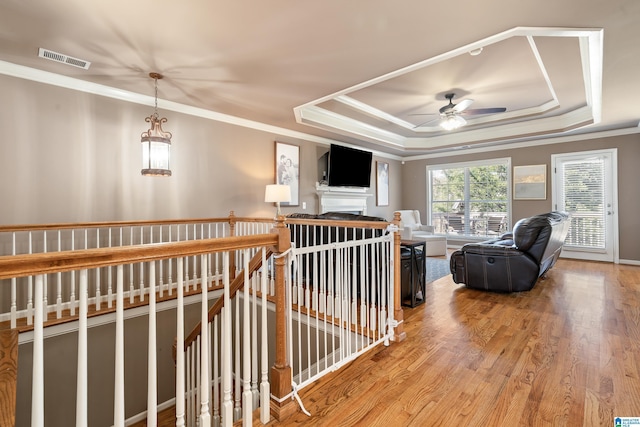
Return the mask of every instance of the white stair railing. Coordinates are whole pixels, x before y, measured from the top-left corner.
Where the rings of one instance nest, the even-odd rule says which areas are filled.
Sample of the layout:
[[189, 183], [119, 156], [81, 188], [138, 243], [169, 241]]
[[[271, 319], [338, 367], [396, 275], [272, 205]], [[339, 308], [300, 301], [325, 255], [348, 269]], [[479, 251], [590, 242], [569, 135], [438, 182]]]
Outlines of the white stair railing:
[[[288, 271], [293, 272], [287, 278], [290, 300], [289, 331], [289, 355], [295, 383], [299, 389], [315, 381], [327, 373], [331, 372], [382, 342], [387, 345], [393, 337], [394, 308], [394, 235], [354, 229], [331, 230], [335, 233], [317, 233], [309, 226], [302, 237], [319, 236], [319, 241], [326, 239], [323, 243], [294, 248], [290, 253]], [[335, 238], [340, 235], [353, 237], [350, 239]], [[330, 244], [327, 236], [335, 236]]]
[[[265, 248], [251, 258], [252, 249], [243, 249], [241, 254], [243, 275], [235, 279], [232, 289], [229, 273], [229, 253], [223, 253], [223, 274], [224, 296], [221, 304], [213, 306], [209, 313], [201, 312], [203, 328], [196, 328], [187, 341], [183, 355], [191, 361], [186, 368], [187, 398], [187, 413], [196, 415], [186, 418], [187, 426], [203, 425], [209, 422], [216, 426], [230, 426], [240, 418], [245, 426], [252, 425], [252, 412], [259, 407], [262, 422], [268, 422], [270, 415], [270, 388], [267, 375], [269, 365], [268, 352], [269, 344], [267, 315], [270, 305], [267, 301], [267, 258]], [[212, 389], [212, 402], [202, 403], [207, 399]], [[261, 294], [261, 301], [258, 305], [257, 294]], [[261, 265], [259, 271], [251, 272]]]
[[[0, 256], [60, 252], [72, 250], [120, 247], [225, 237], [230, 235], [229, 218], [201, 220], [186, 220], [173, 223], [169, 221], [152, 221], [128, 222], [0, 226]], [[78, 287], [76, 271], [66, 273], [61, 272], [44, 276], [43, 299], [46, 319], [49, 313], [55, 313], [55, 319], [61, 319], [66, 316], [75, 316], [78, 308], [76, 293]], [[12, 329], [21, 324], [33, 325], [33, 278], [23, 278], [10, 278], [10, 290], [0, 298], [0, 322], [9, 321]], [[89, 303], [97, 312], [107, 307], [111, 310], [114, 298], [113, 266], [93, 270], [89, 280]], [[149, 292], [142, 263], [129, 265], [125, 278], [129, 288], [124, 291], [131, 305], [137, 298], [143, 301]], [[172, 260], [163, 260], [158, 262], [156, 277], [159, 296], [163, 298], [165, 291], [171, 296], [177, 285]], [[195, 291], [198, 278], [198, 258], [194, 256], [186, 264], [186, 280], [190, 288]], [[211, 278], [220, 271], [218, 254], [210, 254], [207, 275]], [[254, 230], [267, 229], [268, 220], [256, 220]]]
[[[267, 311], [273, 305], [266, 298], [273, 295], [274, 265], [265, 248], [274, 246], [273, 236], [249, 238], [242, 245], [242, 238], [232, 238], [238, 250], [229, 248], [225, 237], [189, 242], [182, 241], [180, 236], [218, 235], [215, 227], [192, 225], [174, 233], [166, 229], [149, 233], [171, 242], [131, 247], [112, 246], [114, 232], [95, 232], [96, 238], [108, 236], [105, 246], [72, 252], [62, 250], [46, 253], [52, 261], [48, 268], [33, 274], [6, 275], [0, 270], [0, 280], [11, 279], [12, 294], [20, 294], [27, 283], [33, 309], [34, 337], [32, 425], [40, 425], [44, 415], [43, 325], [49, 309], [44, 306], [47, 278], [58, 280], [53, 311], [57, 311], [60, 281], [73, 283], [66, 293], [78, 298], [71, 306], [79, 309], [76, 425], [87, 425], [87, 341], [87, 308], [96, 297], [94, 278], [101, 277], [101, 289], [116, 289], [98, 296], [116, 304], [116, 321], [113, 426], [125, 425], [124, 314], [125, 302], [131, 295], [130, 283], [136, 283], [133, 292], [142, 300], [144, 292], [149, 313], [147, 418], [151, 426], [157, 421], [158, 397], [156, 322], [157, 296], [176, 290], [178, 350], [176, 356], [176, 425], [230, 425], [239, 418], [250, 426], [253, 411], [259, 407], [261, 423], [268, 423], [270, 398], [268, 344], [270, 338]], [[394, 313], [394, 236], [382, 227], [333, 227], [322, 225], [319, 232], [310, 227], [295, 234], [309, 245], [293, 249], [288, 256], [287, 277], [287, 295], [290, 306], [287, 341], [294, 382], [303, 387], [360, 354], [393, 337]], [[204, 333], [183, 351], [185, 293], [199, 288], [201, 319], [207, 325], [209, 304], [214, 282], [224, 289], [223, 308], [204, 329]], [[272, 226], [255, 221], [235, 223], [235, 232], [247, 237]], [[244, 268], [242, 289], [232, 296], [230, 273]], [[261, 267], [252, 274], [250, 266], [258, 257]], [[114, 268], [116, 273], [113, 286], [110, 279]], [[239, 268], [231, 270], [235, 258]], [[218, 244], [228, 249], [214, 250]], [[115, 234], [126, 235], [120, 228]], [[62, 300], [66, 298], [63, 285]]]
[[[44, 292], [47, 276], [74, 271], [79, 279], [78, 298], [79, 307], [77, 353], [76, 410], [63, 425], [73, 425], [74, 414], [76, 427], [91, 424], [88, 411], [88, 366], [87, 337], [90, 326], [88, 320], [88, 290], [91, 278], [99, 270], [104, 270], [113, 266], [116, 270], [115, 295], [115, 337], [113, 348], [115, 357], [113, 407], [113, 426], [123, 426], [131, 421], [126, 419], [125, 370], [125, 280], [128, 263], [141, 264], [146, 273], [144, 289], [149, 289], [147, 309], [148, 318], [148, 354], [147, 415], [149, 426], [156, 423], [158, 389], [156, 321], [158, 282], [158, 268], [160, 261], [171, 259], [176, 266], [179, 303], [177, 321], [178, 337], [184, 329], [184, 292], [187, 285], [182, 271], [185, 261], [192, 261], [193, 256], [197, 256], [201, 313], [204, 320], [208, 320], [209, 301], [220, 292], [211, 290], [208, 261], [214, 253], [220, 253], [224, 264], [220, 269], [225, 275], [226, 288], [229, 292], [229, 255], [238, 247], [242, 249], [247, 263], [249, 253], [257, 249], [278, 245], [278, 234], [270, 234], [235, 238], [206, 239], [198, 242], [179, 242], [155, 245], [144, 245], [128, 248], [100, 248], [80, 251], [0, 257], [0, 279], [31, 277], [33, 284], [33, 354], [31, 400], [31, 426], [42, 426], [46, 424], [45, 397], [56, 384], [45, 382], [48, 375], [44, 370], [44, 362], [46, 358], [44, 324], [47, 313], [44, 304]], [[185, 413], [184, 401], [189, 399], [189, 385], [198, 385], [197, 397], [198, 412], [193, 414], [199, 426], [208, 426], [211, 422], [211, 402], [210, 395], [212, 382], [209, 368], [211, 361], [209, 334], [205, 333], [197, 342], [198, 353], [191, 364], [200, 376], [185, 387], [184, 380], [187, 373], [183, 354], [177, 353], [176, 370], [176, 425], [183, 425], [191, 413]], [[231, 342], [233, 322], [228, 320], [222, 332], [225, 342]], [[251, 311], [244, 311], [242, 322], [251, 322]], [[251, 359], [251, 349], [243, 349], [243, 358]], [[224, 364], [221, 370], [231, 361], [231, 356], [223, 354]], [[224, 318], [231, 319], [231, 311], [227, 307]], [[227, 365], [226, 372], [230, 380], [231, 370]], [[224, 423], [233, 422], [233, 414]], [[233, 373], [241, 380], [241, 373]], [[226, 352], [230, 345], [221, 347]]]

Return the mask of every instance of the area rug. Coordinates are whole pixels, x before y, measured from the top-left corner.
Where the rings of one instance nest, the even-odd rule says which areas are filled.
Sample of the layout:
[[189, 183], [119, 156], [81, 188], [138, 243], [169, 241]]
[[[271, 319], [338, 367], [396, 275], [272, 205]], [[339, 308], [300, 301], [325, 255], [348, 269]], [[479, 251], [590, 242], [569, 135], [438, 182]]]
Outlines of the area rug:
[[429, 257], [426, 257], [426, 275], [425, 282], [428, 283], [432, 282], [438, 279], [451, 274], [449, 264], [449, 260]]

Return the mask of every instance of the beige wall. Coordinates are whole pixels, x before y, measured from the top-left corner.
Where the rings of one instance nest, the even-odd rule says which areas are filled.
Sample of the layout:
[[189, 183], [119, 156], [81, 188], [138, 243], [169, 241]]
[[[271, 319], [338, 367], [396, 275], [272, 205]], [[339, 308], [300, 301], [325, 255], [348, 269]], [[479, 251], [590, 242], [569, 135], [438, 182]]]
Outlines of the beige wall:
[[[327, 145], [162, 110], [159, 115], [169, 118], [163, 129], [172, 133], [172, 178], [141, 177], [140, 134], [149, 127], [143, 119], [153, 112], [153, 108], [0, 75], [0, 127], [2, 134], [0, 141], [0, 217], [1, 225], [67, 222], [198, 218], [227, 216], [232, 209], [238, 216], [271, 217], [275, 212], [273, 205], [264, 203], [264, 187], [275, 180], [275, 140], [299, 145], [301, 161], [300, 206], [283, 208], [285, 214], [302, 211], [302, 201], [308, 204], [305, 212], [316, 213], [318, 204], [314, 183], [318, 180], [318, 158], [329, 149]], [[75, 363], [64, 362], [75, 359], [75, 333], [46, 340], [46, 379], [48, 384], [46, 400], [48, 420], [62, 419], [73, 411], [71, 400], [58, 399], [58, 394], [75, 391]], [[111, 420], [113, 355], [113, 324], [92, 329], [90, 336], [91, 374], [89, 386], [96, 399], [90, 399], [91, 420]], [[146, 327], [144, 318], [127, 320], [127, 355], [126, 370], [140, 375], [127, 377], [127, 417], [144, 410], [145, 386], [146, 366]], [[369, 189], [368, 214], [389, 219], [400, 205], [400, 162], [384, 158], [390, 165], [390, 206], [376, 207], [375, 186]], [[20, 345], [19, 402], [19, 425], [28, 425], [30, 380], [31, 344]], [[162, 357], [161, 372], [173, 371], [168, 345], [174, 339], [172, 312], [164, 312], [158, 319], [165, 326], [159, 327]], [[160, 377], [162, 394], [159, 403], [167, 399], [173, 385], [172, 375]], [[141, 385], [142, 391], [133, 385]]]
[[618, 186], [619, 252], [621, 260], [640, 261], [640, 215], [640, 192], [637, 184], [640, 180], [640, 133], [606, 138], [601, 138], [554, 144], [538, 145], [530, 147], [454, 156], [440, 157], [423, 160], [408, 161], [402, 167], [402, 193], [403, 209], [419, 209], [422, 217], [426, 218], [427, 195], [426, 182], [426, 169], [428, 165], [444, 164], [486, 159], [511, 157], [511, 166], [539, 164], [547, 164], [547, 199], [542, 201], [516, 200], [512, 202], [512, 223], [521, 218], [552, 210], [551, 195], [551, 155], [555, 154], [614, 148], [618, 150]]
[[[302, 202], [308, 204], [305, 212], [316, 213], [318, 204], [315, 185], [320, 175], [318, 160], [328, 149], [328, 145], [162, 110], [160, 114], [168, 119], [164, 129], [173, 133], [172, 162], [173, 177], [167, 178], [142, 177], [139, 172], [141, 163], [140, 134], [148, 128], [144, 120], [153, 110], [149, 107], [0, 75], [0, 127], [3, 137], [0, 141], [0, 224], [10, 224], [210, 217], [226, 216], [232, 209], [240, 216], [264, 217], [273, 215], [274, 207], [263, 202], [265, 184], [274, 183], [274, 140], [300, 145], [301, 166], [300, 207], [284, 207], [284, 214], [303, 211]], [[426, 211], [426, 165], [511, 156], [512, 166], [544, 163], [550, 166], [551, 154], [613, 147], [618, 148], [620, 259], [640, 260], [638, 240], [640, 199], [637, 195], [636, 182], [640, 182], [640, 169], [636, 165], [640, 159], [640, 134], [629, 135], [482, 153], [401, 162], [373, 155], [375, 160], [388, 161], [390, 166], [390, 205], [384, 207], [376, 206], [375, 185], [369, 190], [368, 214], [391, 220], [396, 209], [419, 209], [424, 218]], [[551, 210], [551, 197], [544, 201], [513, 201], [512, 221], [536, 213]]]
[[[318, 180], [317, 153], [328, 150], [327, 145], [162, 110], [159, 115], [168, 119], [163, 129], [172, 133], [172, 178], [144, 177], [140, 175], [141, 159], [140, 134], [149, 127], [143, 119], [153, 112], [153, 108], [0, 75], [0, 128], [2, 132], [0, 143], [0, 224], [10, 224], [210, 217], [226, 216], [232, 209], [240, 216], [272, 216], [276, 208], [264, 202], [264, 187], [275, 180], [275, 140], [300, 145], [301, 169], [300, 203], [307, 202], [306, 212], [315, 213], [318, 205], [314, 184]], [[368, 214], [391, 219], [393, 211], [400, 206], [400, 176], [399, 161], [384, 159], [390, 163], [390, 207], [376, 207], [375, 187], [371, 187], [368, 203]], [[303, 210], [301, 206], [283, 208], [285, 214]]]

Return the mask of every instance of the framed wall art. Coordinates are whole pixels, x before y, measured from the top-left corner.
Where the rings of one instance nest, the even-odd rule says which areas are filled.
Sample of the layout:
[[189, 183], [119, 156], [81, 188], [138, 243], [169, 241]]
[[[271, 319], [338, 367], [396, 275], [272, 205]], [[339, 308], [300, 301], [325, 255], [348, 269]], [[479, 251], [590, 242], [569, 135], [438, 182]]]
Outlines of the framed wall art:
[[515, 166], [513, 170], [514, 196], [514, 200], [546, 200], [546, 164], [542, 164], [540, 165]]
[[385, 162], [376, 161], [376, 196], [377, 206], [389, 206], [389, 164]]
[[275, 142], [275, 160], [276, 184], [289, 185], [291, 190], [291, 202], [281, 202], [282, 206], [299, 206], [299, 182], [300, 172], [299, 167], [300, 163], [299, 146], [279, 142]]

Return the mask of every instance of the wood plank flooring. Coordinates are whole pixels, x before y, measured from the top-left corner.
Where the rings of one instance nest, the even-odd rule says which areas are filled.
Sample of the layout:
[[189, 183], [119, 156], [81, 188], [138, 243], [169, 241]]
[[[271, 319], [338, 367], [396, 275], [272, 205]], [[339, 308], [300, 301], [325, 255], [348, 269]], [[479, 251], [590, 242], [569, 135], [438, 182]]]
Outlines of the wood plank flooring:
[[593, 263], [561, 259], [544, 280], [539, 281], [531, 292], [511, 294], [496, 294], [467, 289], [446, 277], [428, 285], [426, 303], [413, 309], [405, 309], [405, 341], [376, 349], [300, 392], [301, 399], [312, 416], [298, 412], [283, 422], [270, 421], [272, 426], [400, 426], [612, 426], [615, 416], [640, 416], [640, 267]]
[[[500, 294], [471, 290], [456, 284], [448, 276], [427, 285], [426, 304], [404, 311], [406, 340], [388, 347], [380, 346], [339, 370], [300, 391], [300, 396], [311, 417], [298, 412], [282, 422], [270, 421], [269, 426], [505, 426], [612, 426], [615, 416], [640, 416], [640, 267], [560, 259], [544, 280], [540, 280], [531, 292]], [[160, 414], [159, 425], [172, 425], [176, 421], [172, 409]], [[253, 425], [261, 425], [255, 417]]]

